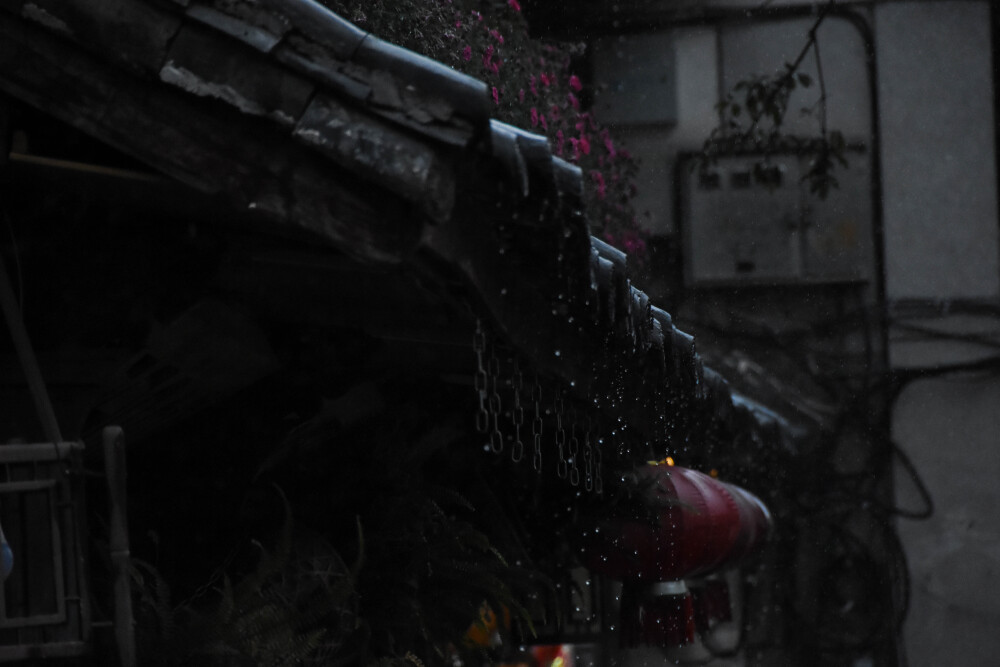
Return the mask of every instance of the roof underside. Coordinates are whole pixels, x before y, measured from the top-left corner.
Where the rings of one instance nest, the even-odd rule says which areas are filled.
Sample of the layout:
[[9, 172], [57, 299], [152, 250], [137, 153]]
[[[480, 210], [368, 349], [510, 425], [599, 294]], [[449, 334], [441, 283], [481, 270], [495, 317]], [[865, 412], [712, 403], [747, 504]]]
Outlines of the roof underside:
[[583, 206], [580, 170], [552, 155], [545, 139], [491, 120], [487, 85], [367, 34], [311, 0], [219, 0], [214, 2], [147, 0], [0, 0], [0, 89], [196, 189], [225, 198], [231, 208], [279, 229], [295, 229], [360, 261], [376, 265], [409, 265], [449, 283], [460, 282], [475, 311], [521, 356], [584, 400], [615, 395], [597, 406], [628, 421], [634, 432], [648, 441], [661, 441], [661, 425], [681, 409], [704, 415], [702, 426], [726, 434], [789, 441], [787, 422], [745, 398], [733, 395], [722, 377], [703, 367], [692, 338], [674, 327], [670, 316], [630, 283], [627, 256], [591, 237]]

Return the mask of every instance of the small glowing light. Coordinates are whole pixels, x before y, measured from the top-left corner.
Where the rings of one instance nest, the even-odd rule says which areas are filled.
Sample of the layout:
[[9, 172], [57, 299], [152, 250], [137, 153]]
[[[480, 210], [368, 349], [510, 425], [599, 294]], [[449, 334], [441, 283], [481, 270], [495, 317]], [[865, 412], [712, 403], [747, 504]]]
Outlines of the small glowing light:
[[718, 478], [718, 470], [713, 468], [714, 469], [711, 469], [709, 473], [712, 478]]
[[673, 466], [675, 465], [673, 458], [668, 456], [665, 459], [658, 461], [653, 460], [647, 461], [647, 464], [653, 466], [658, 466], [662, 465]]

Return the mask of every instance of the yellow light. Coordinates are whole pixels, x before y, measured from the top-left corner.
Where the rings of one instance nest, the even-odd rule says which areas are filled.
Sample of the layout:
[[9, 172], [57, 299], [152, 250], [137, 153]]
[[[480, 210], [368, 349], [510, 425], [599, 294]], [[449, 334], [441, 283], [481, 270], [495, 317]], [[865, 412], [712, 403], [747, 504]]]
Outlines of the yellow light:
[[559, 655], [551, 662], [551, 667], [564, 667], [565, 663], [563, 656]]
[[653, 460], [647, 461], [647, 464], [653, 466], [658, 466], [662, 465], [673, 466], [675, 465], [673, 458], [668, 456], [664, 459], [657, 461]]
[[718, 478], [718, 470], [713, 468], [714, 469], [711, 469], [709, 473], [712, 478]]

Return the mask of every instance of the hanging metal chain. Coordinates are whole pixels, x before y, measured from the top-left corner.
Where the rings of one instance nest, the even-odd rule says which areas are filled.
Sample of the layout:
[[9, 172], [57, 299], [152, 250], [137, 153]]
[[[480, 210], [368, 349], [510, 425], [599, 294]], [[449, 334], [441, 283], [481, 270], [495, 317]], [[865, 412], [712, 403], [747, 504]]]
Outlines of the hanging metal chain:
[[535, 471], [540, 472], [542, 468], [542, 456], [541, 445], [543, 429], [543, 422], [541, 416], [541, 387], [536, 374], [531, 394], [531, 399], [534, 405], [534, 418], [532, 424], [533, 446], [533, 453], [532, 464]]
[[602, 466], [602, 450], [601, 446], [604, 440], [598, 439], [598, 445], [595, 449], [594, 458], [594, 490], [597, 495], [602, 495], [603, 491]]
[[502, 405], [498, 385], [500, 370], [500, 365], [496, 353], [496, 347], [495, 342], [491, 347], [489, 361], [487, 366], [489, 391], [488, 402], [488, 409], [492, 424], [492, 430], [490, 434], [490, 448], [496, 454], [502, 453], [504, 447], [503, 438], [499, 428], [499, 420], [502, 413]]
[[524, 445], [521, 439], [521, 430], [524, 420], [524, 411], [520, 398], [523, 387], [523, 377], [516, 357], [513, 362], [513, 370], [511, 381], [513, 392], [513, 398], [512, 419], [514, 426], [514, 442], [511, 455], [512, 459], [515, 463], [520, 462], [524, 457]]
[[478, 407], [475, 424], [476, 431], [481, 434], [486, 434], [489, 429], [489, 413], [487, 407], [487, 399], [488, 379], [486, 365], [484, 358], [486, 346], [486, 339], [481, 320], [477, 319], [473, 340], [473, 349], [475, 353], [477, 366], [474, 378], [474, 386], [478, 396]]
[[584, 446], [583, 456], [585, 465], [584, 474], [584, 486], [587, 491], [592, 491], [594, 486], [593, 469], [593, 450], [591, 442], [591, 430], [592, 426], [589, 414], [585, 421]]
[[565, 455], [564, 447], [566, 443], [566, 434], [563, 423], [564, 409], [562, 396], [561, 393], [557, 393], [554, 403], [554, 410], [556, 418], [556, 431], [555, 438], [558, 452], [557, 475], [560, 479], [566, 479], [568, 472], [568, 464]]
[[570, 482], [573, 486], [577, 486], [580, 481], [580, 472], [578, 467], [579, 449], [579, 442], [576, 432], [577, 427], [576, 420], [576, 413], [573, 409], [571, 418], [572, 422], [571, 427], [571, 434], [569, 444], [569, 478]]

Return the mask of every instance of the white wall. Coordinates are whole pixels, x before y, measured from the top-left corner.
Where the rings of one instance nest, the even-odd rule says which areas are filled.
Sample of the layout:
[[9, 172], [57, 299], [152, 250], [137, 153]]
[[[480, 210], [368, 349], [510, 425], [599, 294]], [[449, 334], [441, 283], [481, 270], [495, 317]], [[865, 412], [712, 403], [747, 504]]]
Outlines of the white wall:
[[[642, 162], [642, 168], [636, 180], [638, 191], [635, 206], [645, 227], [656, 234], [668, 233], [674, 229], [672, 183], [674, 162], [679, 151], [699, 149], [717, 122], [717, 114], [713, 107], [718, 100], [717, 33], [712, 27], [669, 31], [676, 65], [677, 124], [672, 126], [634, 126], [612, 125], [616, 135], [622, 137], [630, 152]], [[598, 81], [609, 75], [605, 64], [599, 62], [594, 64]], [[625, 35], [619, 38], [625, 42], [631, 39]]]
[[[959, 299], [995, 299], [1000, 293], [1000, 259], [998, 255], [997, 189], [988, 3], [972, 2], [902, 2], [875, 7], [879, 99], [882, 139], [886, 279], [889, 299], [912, 298]], [[918, 467], [936, 502], [936, 514], [929, 522], [900, 521], [899, 530], [908, 555], [912, 579], [911, 611], [904, 631], [909, 663], [915, 667], [944, 665], [989, 666], [1000, 661], [1000, 523], [1000, 382], [991, 377], [965, 374], [922, 380], [909, 385], [899, 397], [893, 417], [893, 436]], [[890, 358], [895, 367], [930, 366], [977, 360], [998, 351], [987, 345], [928, 338], [895, 326], [891, 331]], [[908, 321], [925, 328], [998, 340], [996, 317], [942, 313]], [[902, 506], [918, 503], [910, 484], [899, 468], [896, 493]]]
[[875, 11], [880, 116], [882, 120], [882, 143], [887, 289], [890, 297], [996, 297], [1000, 292], [1000, 271], [997, 254], [998, 242], [995, 147], [988, 5], [984, 2], [903, 2], [879, 5]]

